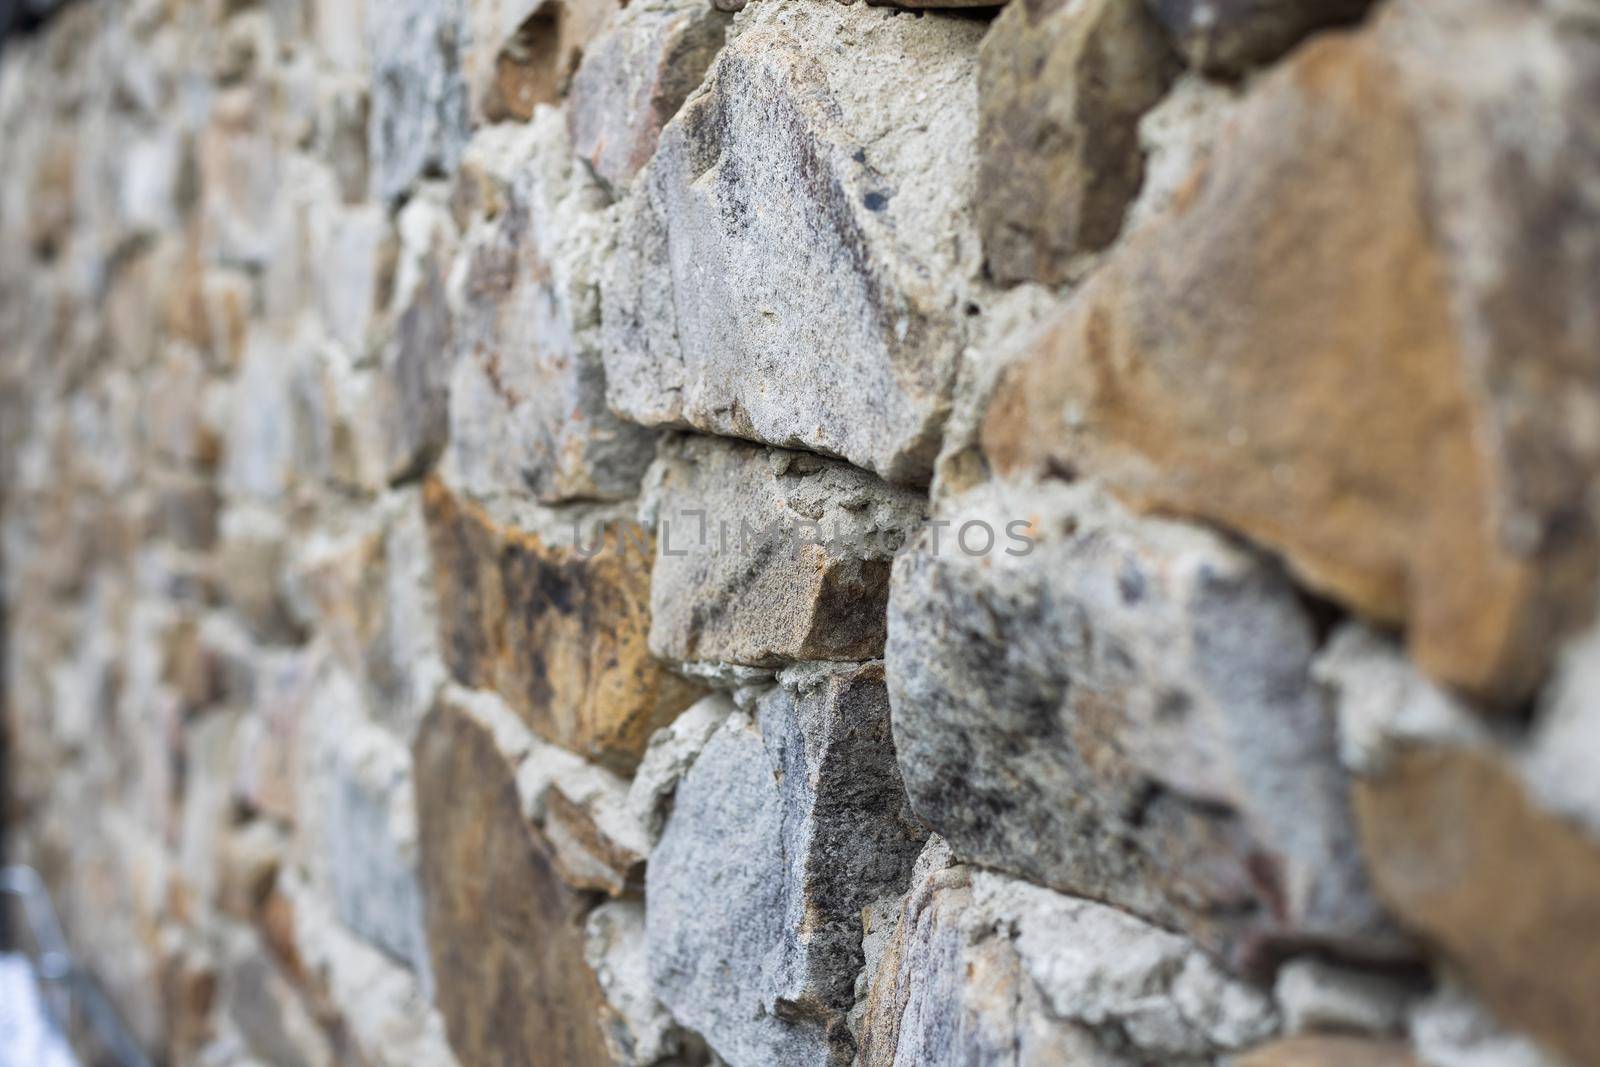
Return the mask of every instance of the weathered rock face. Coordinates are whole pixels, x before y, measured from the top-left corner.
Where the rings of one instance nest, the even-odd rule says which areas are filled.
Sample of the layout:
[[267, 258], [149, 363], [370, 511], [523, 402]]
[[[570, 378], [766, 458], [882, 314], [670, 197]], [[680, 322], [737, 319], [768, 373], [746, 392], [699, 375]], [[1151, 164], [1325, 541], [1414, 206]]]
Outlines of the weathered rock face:
[[1543, 769], [1549, 782], [1563, 784], [1565, 776], [1552, 769], [1547, 750], [1570, 740], [1546, 726], [1521, 753], [1501, 753], [1470, 712], [1421, 679], [1389, 643], [1357, 631], [1344, 631], [1318, 667], [1338, 694], [1351, 758], [1361, 772], [1354, 791], [1362, 838], [1378, 891], [1401, 919], [1440, 947], [1499, 1016], [1574, 1063], [1586, 1062], [1600, 1037], [1583, 993], [1600, 972], [1600, 843], [1566, 818], [1540, 805], [1553, 787], [1536, 788], [1524, 776]]
[[1277, 59], [1315, 29], [1353, 22], [1361, 17], [1371, 0], [1142, 0], [1173, 38], [1191, 65], [1212, 75], [1238, 76], [1251, 67]]
[[877, 965], [861, 1033], [860, 1060], [862, 1067], [914, 1063], [1114, 1064], [1152, 1062], [1199, 1065], [1273, 1035], [1278, 1025], [1270, 1001], [1257, 990], [1227, 977], [1209, 958], [1183, 939], [1101, 904], [1062, 896], [1030, 884], [955, 863], [946, 845], [935, 837], [919, 859], [894, 932]]
[[[1548, 661], [1551, 639], [1588, 613], [1596, 543], [1584, 501], [1594, 461], [1596, 337], [1580, 279], [1592, 277], [1600, 244], [1581, 239], [1550, 255], [1540, 219], [1595, 217], [1567, 194], [1575, 168], [1587, 174], [1599, 157], [1581, 123], [1559, 121], [1560, 132], [1535, 147], [1494, 116], [1571, 115], [1600, 75], [1600, 61], [1528, 11], [1398, 4], [1367, 32], [1317, 41], [1265, 77], [1243, 103], [1205, 171], [1169, 221], [1146, 228], [1091, 281], [1003, 383], [984, 435], [988, 455], [1004, 471], [1049, 464], [1102, 478], [1140, 507], [1215, 521], [1275, 549], [1312, 586], [1385, 623], [1406, 623], [1416, 659], [1438, 680], [1499, 700], [1525, 695]], [[1514, 189], [1516, 222], [1486, 222], [1502, 189]], [[1249, 315], [1234, 314], [1234, 294], [1252, 293]], [[1440, 55], [1481, 56], [1482, 62], [1440, 63]]]
[[882, 655], [891, 558], [921, 522], [922, 499], [852, 467], [807, 454], [688, 436], [667, 442], [650, 476], [649, 495], [658, 530], [652, 588], [650, 647], [656, 655], [676, 661], [717, 661], [768, 667], [804, 660], [866, 660]]
[[628, 5], [589, 45], [573, 79], [566, 113], [573, 149], [603, 182], [613, 189], [623, 189], [654, 154], [661, 130], [699, 84], [724, 41], [729, 15], [697, 0], [639, 0]]
[[562, 883], [552, 866], [549, 848], [527, 822], [520, 802], [512, 765], [498, 746], [493, 731], [460, 706], [439, 704], [422, 726], [414, 750], [422, 878], [429, 943], [440, 1009], [445, 1017], [451, 1045], [463, 1066], [515, 1063], [598, 1064], [608, 1062], [600, 1021], [606, 1002], [592, 972], [585, 966], [583, 923], [589, 902]]
[[1137, 134], [1139, 118], [1162, 98], [1180, 66], [1163, 30], [1139, 0], [1094, 0], [1089, 3], [1054, 0], [1008, 4], [983, 42], [980, 61], [979, 100], [979, 182], [986, 193], [977, 206], [987, 268], [997, 280], [1058, 282], [1068, 277], [1073, 256], [1102, 249], [1118, 236], [1126, 208], [1139, 189], [1144, 167]]
[[[927, 533], [897, 562], [891, 596], [887, 663], [898, 761], [914, 811], [965, 859], [1018, 874], [1073, 894], [1117, 904], [1160, 924], [1183, 929], [1237, 966], [1259, 966], [1287, 944], [1325, 944], [1363, 955], [1398, 950], [1360, 869], [1332, 720], [1309, 676], [1313, 628], [1289, 585], [1265, 564], [1194, 528], [1132, 517], [1090, 489], [1037, 487], [1023, 494], [979, 489], [941, 514], [952, 524], [941, 546]], [[1000, 541], [989, 555], [969, 556], [953, 542], [979, 523], [1032, 541]], [[1006, 529], [1011, 503], [1029, 507], [1029, 531]]]
[[656, 994], [679, 1021], [697, 1030], [728, 1063], [844, 1064], [850, 1060], [850, 1040], [844, 1024], [862, 959], [860, 909], [880, 896], [900, 890], [925, 834], [908, 816], [894, 767], [881, 665], [794, 668], [758, 703], [755, 718], [735, 713], [712, 737], [677, 790], [675, 806], [647, 867], [646, 902], [651, 978]]
[[633, 495], [653, 452], [653, 434], [613, 416], [605, 406], [605, 379], [598, 346], [599, 294], [596, 273], [609, 244], [599, 224], [603, 195], [571, 156], [560, 113], [543, 109], [528, 127], [509, 137], [491, 130], [499, 144], [483, 146], [510, 158], [496, 165], [510, 177], [496, 217], [478, 228], [468, 242], [458, 360], [451, 395], [451, 469], [458, 482], [478, 495], [531, 495], [541, 502], [624, 499]]
[[[897, 482], [927, 479], [965, 333], [964, 295], [978, 257], [971, 216], [976, 46], [983, 27], [977, 22], [899, 17], [877, 8], [808, 3], [758, 6], [722, 52], [702, 89], [662, 132], [657, 154], [629, 201], [604, 293], [604, 354], [609, 402], [618, 413], [645, 424], [680, 426], [837, 455]], [[869, 72], [888, 62], [905, 72], [894, 83], [878, 83]]]
[[593, 556], [585, 558], [571, 531], [552, 521], [542, 534], [497, 521], [481, 507], [456, 496], [435, 479], [423, 491], [435, 570], [443, 656], [454, 677], [464, 685], [496, 690], [540, 736], [610, 766], [626, 769], [636, 763], [651, 733], [694, 700], [695, 688], [665, 672], [648, 654], [649, 550], [613, 527], [604, 546], [592, 539]]

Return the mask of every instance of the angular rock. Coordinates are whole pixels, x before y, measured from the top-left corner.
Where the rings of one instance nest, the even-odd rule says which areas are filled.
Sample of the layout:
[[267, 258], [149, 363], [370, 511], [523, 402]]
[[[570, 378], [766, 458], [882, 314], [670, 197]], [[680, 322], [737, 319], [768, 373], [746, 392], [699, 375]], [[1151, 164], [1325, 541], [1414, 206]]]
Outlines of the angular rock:
[[666, 442], [651, 473], [646, 507], [654, 512], [658, 535], [652, 582], [650, 649], [656, 656], [679, 661], [716, 661], [766, 667], [807, 660], [861, 661], [882, 655], [889, 576], [894, 553], [909, 539], [922, 519], [923, 501], [916, 492], [887, 485], [867, 472], [812, 455], [704, 437], [686, 437]]
[[1297, 1037], [1263, 1046], [1233, 1061], [1233, 1067], [1422, 1067], [1422, 1063], [1405, 1042], [1377, 1040], [1355, 1037], [1328, 1037]]
[[471, 90], [474, 115], [491, 122], [528, 120], [540, 104], [556, 104], [564, 96], [587, 48], [613, 15], [624, 6], [619, 0], [468, 0], [472, 41], [463, 58], [464, 72]]
[[[1239, 969], [1269, 966], [1285, 946], [1327, 946], [1358, 955], [1391, 955], [1404, 949], [1371, 893], [1358, 857], [1344, 771], [1339, 765], [1334, 722], [1309, 674], [1316, 634], [1291, 585], [1268, 565], [1200, 529], [1133, 517], [1090, 486], [1038, 485], [976, 489], [943, 509], [950, 526], [941, 545], [930, 528], [895, 564], [886, 659], [899, 764], [914, 811], [964, 859], [1123, 908], [1189, 935]], [[996, 548], [982, 557], [957, 550], [964, 528], [980, 521], [995, 532]]]
[[368, 55], [371, 62], [371, 80], [368, 152], [372, 193], [377, 199], [392, 200], [402, 195], [416, 179], [430, 173], [449, 173], [454, 167], [467, 136], [469, 122], [467, 89], [461, 73], [464, 26], [461, 0], [386, 0], [364, 4]]
[[475, 164], [491, 182], [505, 181], [491, 198], [498, 218], [478, 227], [468, 239], [450, 410], [452, 479], [478, 495], [532, 493], [538, 501], [615, 500], [632, 496], [653, 453], [655, 434], [617, 418], [606, 406], [605, 372], [600, 357], [598, 268], [610, 246], [601, 223], [605, 196], [572, 158], [560, 113], [547, 108], [510, 138], [494, 130], [474, 140]]
[[1359, 20], [1371, 0], [1142, 0], [1170, 35], [1191, 66], [1213, 76], [1238, 77], [1251, 67], [1273, 62], [1314, 31]]
[[461, 1067], [514, 1063], [602, 1064], [608, 1061], [601, 1021], [606, 999], [586, 963], [583, 924], [589, 901], [564, 885], [553, 867], [549, 847], [526, 821], [511, 764], [496, 743], [493, 731], [461, 706], [441, 702], [426, 719], [414, 747], [421, 871], [427, 931], [438, 1004]]
[[784, 672], [781, 685], [760, 698], [755, 720], [737, 712], [723, 723], [679, 786], [672, 814], [647, 866], [646, 917], [651, 979], [656, 994], [678, 1020], [699, 1033], [729, 1063], [844, 1064], [851, 1056], [844, 1018], [852, 1003], [854, 979], [862, 964], [860, 908], [901, 887], [926, 833], [910, 821], [894, 764], [880, 664], [844, 667], [808, 666]]
[[544, 516], [538, 529], [498, 520], [481, 507], [455, 495], [436, 479], [429, 479], [423, 491], [439, 608], [440, 641], [449, 671], [464, 685], [495, 690], [542, 737], [613, 769], [626, 771], [636, 764], [651, 734], [694, 700], [699, 692], [655, 663], [648, 654], [649, 546], [620, 535], [589, 543], [582, 555], [569, 519]]
[[1227, 977], [1204, 953], [1182, 938], [1101, 904], [1069, 897], [986, 871], [955, 864], [947, 846], [935, 837], [919, 860], [894, 931], [872, 977], [861, 1036], [859, 1063], [864, 1067], [917, 1063], [1014, 1063], [1024, 1067], [1069, 1063], [1211, 1064], [1222, 1054], [1271, 1037], [1278, 1025], [1269, 1000], [1254, 988]]
[[[681, 426], [839, 456], [897, 482], [928, 479], [958, 359], [966, 338], [965, 296], [979, 265], [972, 220], [976, 45], [984, 26], [972, 20], [902, 17], [863, 5], [781, 4], [759, 6], [721, 53], [702, 89], [663, 130], [656, 155], [624, 208], [618, 251], [608, 265], [603, 304], [607, 400], [621, 415], [648, 425]], [[887, 82], [875, 75], [887, 67], [900, 73]]]
[[1502, 748], [1469, 711], [1419, 677], [1390, 643], [1354, 628], [1340, 632], [1319, 665], [1319, 672], [1339, 698], [1339, 712], [1360, 772], [1354, 794], [1362, 841], [1376, 887], [1393, 911], [1456, 964], [1496, 1016], [1568, 1059], [1581, 1064], [1600, 1043], [1600, 1028], [1583, 992], [1600, 979], [1600, 841], [1562, 815], [1544, 809], [1525, 769], [1544, 766], [1536, 755], [1545, 742], [1537, 735], [1522, 752]]
[[589, 45], [574, 76], [565, 109], [573, 149], [610, 188], [623, 190], [654, 153], [662, 127], [676, 114], [692, 90], [698, 87], [724, 41], [729, 15], [700, 0], [639, 0], [626, 6]]
[[1137, 129], [1141, 116], [1161, 100], [1181, 66], [1162, 30], [1140, 0], [1053, 1], [1008, 4], [986, 36], [979, 56], [979, 187], [985, 191], [977, 210], [987, 267], [997, 281], [1059, 283], [1072, 277], [1074, 257], [1106, 248], [1121, 231], [1125, 210], [1139, 190], [1144, 170]]
[[[1591, 611], [1598, 538], [1585, 499], [1600, 456], [1599, 320], [1588, 313], [1600, 244], [1589, 236], [1553, 247], [1548, 233], [1600, 233], [1600, 208], [1574, 192], [1600, 165], [1586, 103], [1600, 83], [1600, 55], [1534, 10], [1468, 0], [1458, 9], [1408, 1], [1388, 6], [1370, 30], [1318, 39], [1252, 86], [1210, 161], [1168, 219], [1145, 226], [1082, 290], [1001, 382], [982, 437], [990, 460], [1003, 472], [1051, 467], [1099, 477], [1140, 508], [1212, 521], [1271, 547], [1311, 586], [1375, 620], [1406, 626], [1414, 656], [1432, 677], [1482, 697], [1514, 703], [1542, 675], [1557, 636], [1581, 624]], [[1530, 123], [1549, 133], [1535, 144], [1523, 136]]]

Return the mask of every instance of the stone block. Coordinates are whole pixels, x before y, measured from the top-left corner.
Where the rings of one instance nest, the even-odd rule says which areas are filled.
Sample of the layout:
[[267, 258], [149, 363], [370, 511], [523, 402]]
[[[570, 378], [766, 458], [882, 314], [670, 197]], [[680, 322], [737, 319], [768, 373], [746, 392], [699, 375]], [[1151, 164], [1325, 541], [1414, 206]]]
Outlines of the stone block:
[[650, 973], [655, 993], [679, 1021], [700, 1034], [729, 1063], [845, 1064], [852, 1046], [844, 1024], [863, 959], [860, 909], [903, 885], [925, 834], [908, 816], [893, 760], [881, 664], [794, 667], [757, 703], [755, 719], [739, 712], [724, 720], [678, 788], [674, 808], [647, 867], [645, 901]]
[[662, 127], [676, 114], [690, 93], [698, 87], [724, 41], [729, 15], [700, 0], [637, 0], [627, 6], [591, 41], [573, 78], [565, 113], [574, 150], [606, 185], [619, 191], [627, 188], [633, 177], [653, 156]]
[[[1403, 954], [1405, 947], [1371, 893], [1359, 857], [1333, 719], [1310, 675], [1316, 630], [1293, 587], [1267, 563], [1198, 528], [1134, 517], [1091, 486], [983, 487], [947, 504], [945, 542], [936, 547], [931, 528], [897, 561], [891, 593], [887, 664], [898, 756], [913, 810], [964, 859], [1111, 904], [1187, 934], [1238, 969], [1269, 968], [1287, 946], [1333, 946], [1363, 957]], [[997, 547], [987, 556], [969, 556], [952, 543], [969, 522], [996, 530]], [[1026, 530], [1027, 546], [1006, 536]]]
[[650, 476], [647, 507], [657, 522], [656, 557], [652, 576], [651, 651], [674, 661], [716, 661], [764, 667], [805, 660], [862, 661], [882, 655], [889, 576], [894, 553], [915, 533], [925, 506], [916, 492], [888, 485], [867, 472], [813, 455], [703, 437], [683, 437], [665, 443]]
[[653, 452], [655, 434], [617, 418], [606, 406], [605, 373], [599, 349], [599, 268], [611, 245], [602, 226], [604, 195], [572, 157], [560, 113], [546, 108], [513, 136], [487, 132], [471, 146], [475, 174], [489, 184], [475, 194], [494, 217], [473, 229], [467, 240], [450, 407], [451, 479], [478, 495], [531, 493], [539, 501], [616, 500], [633, 496]]
[[513, 765], [499, 747], [493, 730], [460, 705], [442, 701], [426, 718], [413, 749], [419, 828], [420, 866], [427, 934], [438, 1005], [461, 1067], [515, 1063], [608, 1064], [602, 1021], [607, 1006], [603, 991], [585, 961], [584, 919], [591, 907], [588, 897], [567, 887], [557, 874], [548, 845], [526, 819]]
[[[602, 295], [607, 401], [623, 416], [650, 425], [680, 426], [839, 456], [894, 481], [926, 481], [932, 469], [958, 358], [966, 339], [970, 283], [980, 267], [973, 219], [978, 21], [900, 16], [861, 5], [805, 4], [760, 5], [724, 48], [702, 88], [662, 131], [657, 154], [626, 203]], [[886, 67], [900, 72], [891, 81], [876, 77]]]
[[1358, 21], [1369, 5], [1370, 0], [1143, 0], [1193, 67], [1213, 76], [1239, 77], [1251, 67], [1273, 62], [1316, 30]]
[[[423, 488], [439, 611], [440, 641], [447, 666], [462, 685], [495, 690], [540, 736], [606, 766], [624, 771], [636, 764], [651, 734], [697, 698], [698, 689], [669, 673], [648, 655], [650, 547], [630, 538], [615, 524], [603, 545], [596, 539], [580, 545], [572, 517], [528, 514], [533, 525], [518, 525], [454, 494], [435, 478]], [[599, 517], [620, 520], [622, 513], [610, 512]]]
[[1163, 31], [1140, 0], [1053, 1], [1044, 3], [1010, 3], [996, 20], [981, 49], [979, 83], [979, 184], [984, 192], [977, 209], [987, 267], [996, 280], [1057, 283], [1071, 278], [1075, 258], [1107, 247], [1121, 232], [1124, 214], [1142, 184], [1144, 159], [1137, 136], [1140, 117], [1161, 100], [1181, 66]]

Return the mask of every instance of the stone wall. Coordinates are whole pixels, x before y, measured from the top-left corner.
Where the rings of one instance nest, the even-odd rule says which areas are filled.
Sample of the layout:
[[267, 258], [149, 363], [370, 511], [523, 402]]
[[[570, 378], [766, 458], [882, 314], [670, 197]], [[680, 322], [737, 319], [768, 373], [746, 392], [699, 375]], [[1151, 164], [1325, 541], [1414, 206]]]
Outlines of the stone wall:
[[998, 10], [930, 0], [926, 11], [805, 0], [425, 0], [79, 0], [0, 57], [0, 429], [7, 849], [47, 875], [78, 951], [148, 1048], [175, 1065], [1081, 1065], [1085, 1067], [1587, 1067], [1600, 1063], [1600, 673], [1600, 9], [1583, 0], [1017, 0]]

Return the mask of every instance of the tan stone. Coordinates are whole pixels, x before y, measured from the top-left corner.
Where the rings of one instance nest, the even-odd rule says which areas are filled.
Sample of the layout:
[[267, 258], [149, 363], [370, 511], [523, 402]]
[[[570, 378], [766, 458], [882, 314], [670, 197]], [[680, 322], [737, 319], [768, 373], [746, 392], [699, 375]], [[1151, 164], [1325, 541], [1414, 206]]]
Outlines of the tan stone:
[[462, 684], [496, 690], [540, 736], [614, 769], [628, 770], [637, 763], [651, 734], [695, 699], [697, 691], [650, 659], [648, 648], [651, 546], [612, 534], [605, 547], [586, 560], [576, 549], [494, 520], [483, 508], [455, 496], [436, 478], [426, 484], [424, 496], [440, 611], [440, 640], [448, 667]]
[[[1586, 162], [1580, 102], [1600, 72], [1580, 65], [1528, 10], [1482, 10], [1470, 30], [1420, 4], [1398, 4], [1374, 30], [1314, 41], [1258, 84], [1170, 217], [1148, 226], [1104, 267], [1002, 379], [982, 439], [995, 467], [1097, 476], [1142, 509], [1210, 520], [1273, 548], [1307, 584], [1384, 623], [1408, 625], [1412, 654], [1433, 677], [1483, 697], [1512, 701], [1527, 692], [1548, 661], [1553, 637], [1587, 615], [1597, 554], [1594, 523], [1583, 502], [1600, 450], [1597, 320], [1580, 312], [1600, 258], [1592, 242], [1552, 248], [1563, 227], [1593, 224], [1593, 212], [1571, 193]], [[1537, 151], [1515, 139], [1500, 113], [1521, 114], [1551, 134]], [[1504, 208], [1518, 221], [1483, 222]]]
[[1232, 1067], [1419, 1067], [1420, 1063], [1403, 1042], [1339, 1036], [1291, 1038], [1260, 1047], [1237, 1059]]
[[1162, 30], [1140, 0], [1031, 0], [1008, 5], [985, 38], [980, 53], [979, 92], [979, 221], [988, 268], [997, 280], [1059, 282], [1069, 277], [1072, 256], [1106, 247], [1119, 233], [1126, 208], [1139, 189], [1144, 168], [1138, 133], [1138, 119], [1161, 99], [1181, 66]]
[[590, 899], [566, 887], [557, 874], [549, 847], [525, 819], [512, 766], [497, 746], [492, 730], [459, 706], [443, 702], [427, 717], [414, 748], [415, 772], [426, 924], [438, 1004], [453, 1048], [463, 1067], [546, 1063], [578, 1066], [609, 1063], [600, 1022], [606, 1003], [598, 983], [584, 961], [584, 918]]
[[1575, 1063], [1587, 1063], [1600, 1046], [1600, 1018], [1593, 1010], [1594, 990], [1600, 989], [1600, 845], [1570, 825], [1536, 807], [1512, 769], [1486, 751], [1450, 746], [1414, 749], [1397, 755], [1383, 773], [1358, 781], [1354, 801], [1376, 889], [1400, 917], [1432, 941], [1462, 969], [1489, 1006], [1506, 1024], [1522, 1029]]

